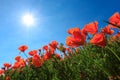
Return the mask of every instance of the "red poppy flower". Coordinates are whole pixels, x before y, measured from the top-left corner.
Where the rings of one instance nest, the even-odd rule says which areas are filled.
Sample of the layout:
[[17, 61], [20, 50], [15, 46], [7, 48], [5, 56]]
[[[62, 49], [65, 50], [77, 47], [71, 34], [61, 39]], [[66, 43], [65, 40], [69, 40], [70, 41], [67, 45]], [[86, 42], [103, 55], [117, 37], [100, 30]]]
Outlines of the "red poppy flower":
[[11, 67], [14, 69], [20, 68], [20, 66], [19, 62], [14, 62], [13, 66]]
[[20, 61], [21, 57], [22, 56], [16, 56], [15, 59], [16, 61]]
[[94, 36], [90, 41], [90, 43], [98, 46], [102, 47], [106, 46], [106, 41], [105, 37], [103, 33], [98, 33], [94, 35]]
[[74, 32], [72, 36], [73, 36], [75, 40], [80, 41], [81, 41], [81, 45], [83, 45], [84, 44], [86, 39], [86, 35], [80, 32]]
[[110, 29], [110, 25], [107, 26], [101, 30], [102, 33], [109, 34], [110, 35], [114, 33], [114, 32], [115, 31]]
[[8, 76], [7, 75], [6, 80], [10, 80], [10, 76]]
[[84, 45], [85, 41], [85, 39], [83, 35], [81, 34], [77, 35], [79, 36], [75, 36], [75, 38], [72, 36], [68, 36], [66, 39], [66, 45], [72, 47], [77, 47], [81, 45]]
[[55, 56], [57, 59], [61, 59], [60, 54], [55, 54]]
[[14, 69], [21, 68], [25, 67], [26, 63], [24, 59], [18, 57], [18, 59], [15, 63], [14, 61], [14, 64], [12, 68]]
[[2, 64], [5, 65], [3, 66], [7, 68], [11, 67], [11, 64], [7, 63]]
[[118, 40], [120, 40], [120, 32], [116, 34], [111, 38], [111, 41]]
[[48, 50], [48, 46], [46, 45], [45, 45], [41, 48], [44, 50]]
[[42, 61], [39, 55], [34, 55], [32, 58], [32, 62], [35, 67], [40, 67], [42, 65]]
[[38, 51], [37, 50], [33, 50], [28, 53], [31, 57], [32, 56], [36, 55]]
[[75, 46], [79, 46], [79, 45], [74, 43], [74, 38], [72, 36], [68, 36], [66, 39], [66, 45], [69, 46], [74, 47]]
[[50, 48], [50, 52], [53, 54], [56, 49], [58, 45], [58, 42], [57, 41], [53, 41], [49, 44]]
[[54, 54], [55, 50], [54, 48], [50, 46], [49, 52], [52, 54]]
[[20, 68], [22, 68], [26, 66], [26, 63], [24, 59], [20, 59], [19, 64], [20, 64]]
[[[120, 14], [117, 12], [113, 14], [109, 19], [110, 23], [114, 24], [118, 26], [120, 26]], [[116, 28], [114, 25], [113, 28]]]
[[21, 46], [17, 49], [20, 50], [22, 52], [23, 52], [28, 49], [28, 46], [24, 45]]
[[51, 47], [55, 49], [57, 48], [58, 44], [58, 42], [57, 41], [53, 41], [48, 45]]
[[80, 30], [80, 28], [72, 28], [68, 30], [68, 33], [72, 35], [70, 37], [69, 35], [66, 39], [66, 45], [72, 47], [77, 47], [84, 44], [85, 43], [86, 35], [82, 34]]
[[81, 33], [80, 28], [76, 28], [78, 27], [69, 29], [68, 30], [67, 32], [72, 35], [75, 31], [76, 32], [80, 33], [80, 31]]
[[51, 53], [47, 51], [43, 56], [43, 60], [46, 61], [52, 57], [52, 54]]
[[1, 69], [0, 71], [0, 75], [2, 75], [4, 72], [5, 71]]
[[98, 22], [96, 21], [94, 22], [92, 22], [84, 26], [83, 30], [82, 28], [82, 33], [87, 34], [88, 33], [92, 34], [96, 34], [98, 30]]

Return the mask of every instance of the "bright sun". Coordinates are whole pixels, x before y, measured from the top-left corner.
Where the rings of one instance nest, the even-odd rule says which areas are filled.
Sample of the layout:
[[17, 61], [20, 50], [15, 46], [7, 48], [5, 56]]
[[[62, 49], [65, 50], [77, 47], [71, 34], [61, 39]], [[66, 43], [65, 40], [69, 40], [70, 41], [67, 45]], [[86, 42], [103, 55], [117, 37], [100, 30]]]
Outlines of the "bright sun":
[[23, 23], [27, 26], [32, 26], [34, 23], [34, 17], [30, 14], [25, 14], [22, 18]]

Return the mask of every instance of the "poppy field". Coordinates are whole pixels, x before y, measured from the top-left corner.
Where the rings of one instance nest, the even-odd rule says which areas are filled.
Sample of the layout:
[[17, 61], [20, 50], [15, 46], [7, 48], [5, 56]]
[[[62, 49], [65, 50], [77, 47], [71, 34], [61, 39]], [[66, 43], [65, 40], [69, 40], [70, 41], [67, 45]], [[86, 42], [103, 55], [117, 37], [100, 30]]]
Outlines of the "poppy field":
[[[44, 45], [41, 49], [32, 50], [27, 53], [26, 54], [26, 50], [30, 47], [26, 45], [22, 45], [18, 47], [19, 52], [20, 51], [19, 55], [15, 57], [15, 63], [11, 64], [7, 62], [3, 63], [3, 67], [0, 70], [0, 80], [120, 80], [120, 14], [117, 12], [110, 16], [110, 17], [108, 21], [104, 21], [107, 25], [101, 29], [99, 31], [98, 28], [99, 24], [98, 21], [91, 22], [87, 24], [81, 29], [78, 27], [68, 29], [67, 33], [70, 35], [66, 37], [65, 45], [54, 40], [48, 44]], [[21, 58], [20, 54], [24, 54], [26, 58]], [[57, 53], [58, 50], [61, 53]]]

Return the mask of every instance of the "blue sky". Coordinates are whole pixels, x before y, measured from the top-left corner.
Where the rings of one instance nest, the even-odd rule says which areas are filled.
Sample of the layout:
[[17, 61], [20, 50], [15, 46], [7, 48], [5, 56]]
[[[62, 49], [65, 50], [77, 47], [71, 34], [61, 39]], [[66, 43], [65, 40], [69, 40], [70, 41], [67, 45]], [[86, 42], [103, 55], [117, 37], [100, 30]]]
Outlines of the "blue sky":
[[[82, 28], [84, 25], [89, 23], [90, 22], [95, 21], [95, 20], [99, 22], [99, 28], [103, 27], [107, 24], [102, 21], [104, 20], [108, 20], [109, 17], [115, 12], [120, 12], [120, 0], [0, 0], [0, 65], [1, 67], [4, 62], [8, 62], [13, 63], [14, 61], [14, 57], [18, 55], [19, 52], [17, 48], [21, 45], [25, 44], [29, 46], [29, 51], [33, 49], [37, 49], [42, 47], [43, 45], [47, 44], [53, 40], [57, 40], [59, 42], [65, 43], [65, 40], [68, 35], [67, 32], [68, 29], [74, 27], [78, 27]], [[28, 29], [24, 24], [23, 24], [21, 19], [22, 17], [25, 13], [28, 13], [33, 14], [36, 20], [34, 26]]]

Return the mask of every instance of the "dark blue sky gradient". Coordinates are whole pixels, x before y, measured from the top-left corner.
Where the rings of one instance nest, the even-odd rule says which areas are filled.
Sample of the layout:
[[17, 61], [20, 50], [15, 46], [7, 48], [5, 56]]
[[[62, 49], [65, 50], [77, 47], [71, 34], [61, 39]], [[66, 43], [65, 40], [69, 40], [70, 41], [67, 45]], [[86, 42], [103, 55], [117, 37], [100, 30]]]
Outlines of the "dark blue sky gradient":
[[[116, 12], [120, 12], [120, 0], [0, 0], [0, 65], [1, 67], [4, 62], [8, 62], [13, 63], [14, 61], [14, 57], [18, 55], [19, 52], [17, 48], [21, 45], [25, 44], [29, 46], [29, 51], [33, 49], [37, 49], [42, 47], [43, 45], [47, 44], [53, 40], [57, 40], [59, 42], [65, 43], [65, 40], [68, 35], [67, 32], [68, 29], [74, 27], [80, 27], [82, 30], [82, 27], [90, 22], [97, 21], [99, 22], [99, 30], [102, 26], [103, 27], [107, 24], [102, 20], [108, 20], [109, 17]], [[23, 24], [21, 20], [22, 16], [27, 12], [33, 14], [36, 19], [35, 25], [29, 29], [26, 28]], [[24, 55], [22, 54], [21, 54], [22, 56]]]

